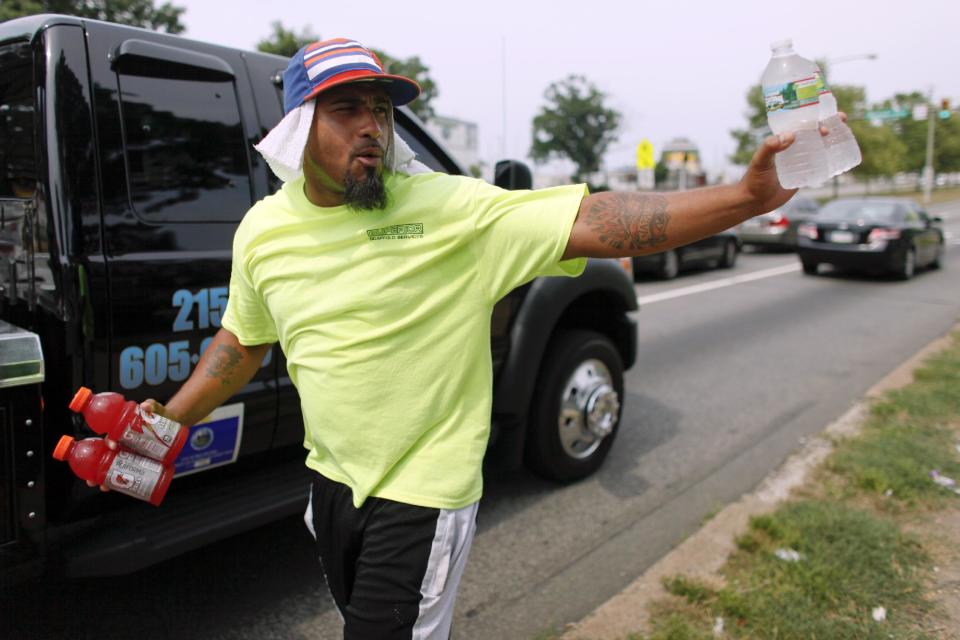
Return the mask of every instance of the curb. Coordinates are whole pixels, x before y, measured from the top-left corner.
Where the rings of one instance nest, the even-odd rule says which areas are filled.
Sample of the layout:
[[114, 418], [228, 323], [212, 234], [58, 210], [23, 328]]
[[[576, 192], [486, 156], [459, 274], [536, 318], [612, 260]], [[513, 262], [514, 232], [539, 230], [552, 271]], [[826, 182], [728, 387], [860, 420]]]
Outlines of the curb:
[[649, 604], [668, 595], [661, 583], [663, 578], [680, 574], [711, 584], [718, 583], [717, 574], [735, 548], [734, 540], [738, 534], [746, 530], [750, 517], [772, 512], [790, 495], [791, 491], [806, 482], [810, 472], [824, 461], [831, 452], [835, 439], [856, 435], [868, 413], [870, 401], [878, 398], [888, 391], [906, 386], [913, 380], [913, 373], [929, 356], [946, 348], [952, 341], [951, 334], [960, 329], [960, 322], [944, 335], [930, 343], [870, 388], [864, 398], [815, 437], [808, 439], [802, 447], [762, 481], [755, 490], [724, 508], [700, 529], [651, 566], [637, 579], [578, 623], [569, 625], [560, 640], [616, 640], [649, 628]]

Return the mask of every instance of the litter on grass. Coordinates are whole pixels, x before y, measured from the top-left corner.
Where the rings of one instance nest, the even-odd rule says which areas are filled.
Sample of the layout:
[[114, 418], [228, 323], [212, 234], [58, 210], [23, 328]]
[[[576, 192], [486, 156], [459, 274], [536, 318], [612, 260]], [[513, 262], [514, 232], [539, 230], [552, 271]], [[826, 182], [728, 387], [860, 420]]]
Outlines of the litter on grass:
[[886, 620], [886, 611], [885, 607], [875, 607], [872, 611], [872, 616], [873, 620], [878, 622], [882, 622]]
[[802, 559], [802, 555], [798, 552], [796, 550], [783, 548], [775, 550], [774, 554], [778, 559], [789, 562], [798, 562]]
[[938, 485], [945, 488], [950, 489], [955, 493], [960, 494], [960, 489], [958, 489], [956, 480], [941, 474], [937, 470], [933, 470], [928, 474], [934, 482]]
[[724, 617], [716, 617], [713, 629], [713, 633], [714, 637], [719, 637], [723, 636], [724, 632]]

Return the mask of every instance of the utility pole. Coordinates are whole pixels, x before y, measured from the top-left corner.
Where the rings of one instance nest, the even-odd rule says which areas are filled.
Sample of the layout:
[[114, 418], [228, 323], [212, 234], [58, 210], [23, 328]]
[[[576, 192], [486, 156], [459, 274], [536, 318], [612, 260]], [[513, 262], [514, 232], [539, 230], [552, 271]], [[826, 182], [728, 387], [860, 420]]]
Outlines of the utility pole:
[[934, 178], [933, 155], [934, 150], [935, 128], [936, 115], [933, 102], [933, 89], [931, 86], [928, 97], [928, 125], [926, 155], [926, 160], [924, 170], [924, 185], [923, 200], [924, 204], [929, 204], [931, 199], [931, 194]]

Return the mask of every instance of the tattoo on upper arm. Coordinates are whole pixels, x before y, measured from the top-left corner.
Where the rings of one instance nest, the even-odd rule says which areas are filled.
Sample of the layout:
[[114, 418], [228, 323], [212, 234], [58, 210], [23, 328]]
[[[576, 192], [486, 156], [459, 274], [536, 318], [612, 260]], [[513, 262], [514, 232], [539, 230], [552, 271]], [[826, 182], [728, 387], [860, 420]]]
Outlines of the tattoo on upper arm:
[[218, 345], [212, 355], [212, 359], [207, 368], [207, 376], [211, 378], [218, 378], [223, 386], [228, 386], [231, 382], [231, 377], [242, 358], [240, 351], [233, 347], [228, 345]]
[[618, 193], [604, 193], [597, 196], [587, 209], [586, 221], [589, 228], [595, 232], [601, 241], [615, 249], [639, 249], [656, 246], [666, 241], [666, 229], [669, 217], [666, 197], [662, 196]]

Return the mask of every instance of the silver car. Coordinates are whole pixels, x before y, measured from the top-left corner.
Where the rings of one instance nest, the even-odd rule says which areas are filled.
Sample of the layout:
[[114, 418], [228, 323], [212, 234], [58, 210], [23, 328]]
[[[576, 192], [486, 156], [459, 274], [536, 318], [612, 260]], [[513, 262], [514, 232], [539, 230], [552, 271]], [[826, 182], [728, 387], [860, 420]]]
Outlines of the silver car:
[[744, 222], [739, 227], [740, 241], [746, 246], [766, 247], [791, 250], [795, 249], [797, 244], [797, 230], [798, 226], [816, 216], [820, 208], [816, 201], [811, 198], [802, 196], [795, 196], [783, 206], [773, 211], [759, 215]]

